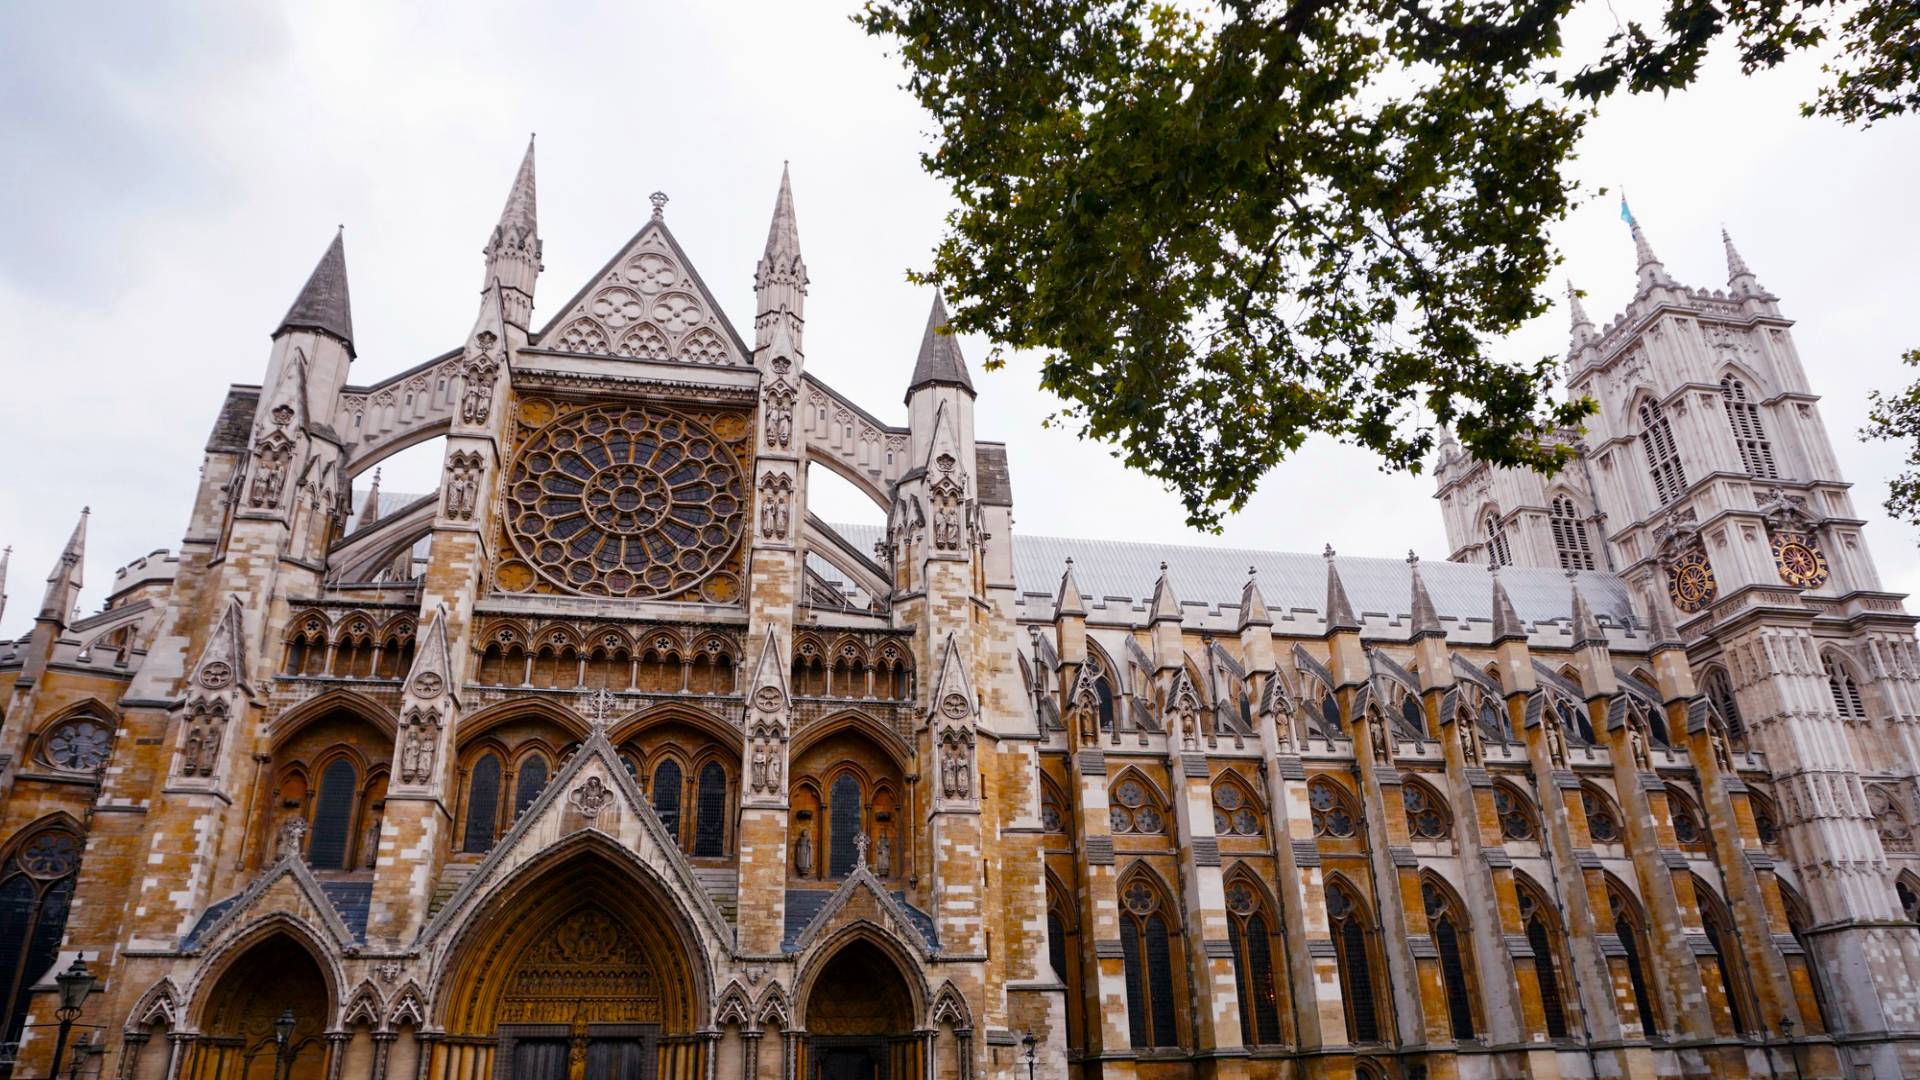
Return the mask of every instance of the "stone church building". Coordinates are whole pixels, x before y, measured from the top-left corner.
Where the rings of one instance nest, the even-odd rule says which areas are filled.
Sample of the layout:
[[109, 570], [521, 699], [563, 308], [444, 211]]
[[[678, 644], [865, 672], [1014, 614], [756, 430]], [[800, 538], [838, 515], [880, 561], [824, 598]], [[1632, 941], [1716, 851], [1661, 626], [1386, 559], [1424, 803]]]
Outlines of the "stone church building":
[[[336, 236], [272, 336], [260, 384], [228, 387], [214, 415], [183, 540], [117, 571], [104, 611], [79, 617], [86, 518], [51, 573], [29, 634], [0, 646], [0, 995], [8, 1076], [45, 1077], [59, 1041], [57, 976], [81, 960], [90, 974], [60, 1073], [138, 1080], [876, 1080], [1920, 1076], [1920, 856], [1915, 843], [1920, 684], [1912, 615], [1881, 585], [1786, 317], [1729, 244], [1725, 290], [1678, 285], [1640, 234], [1636, 298], [1603, 329], [1576, 307], [1566, 380], [1599, 403], [1576, 465], [1554, 479], [1488, 469], [1443, 445], [1437, 491], [1453, 548], [1447, 561], [1225, 550], [1019, 534], [1005, 447], [976, 437], [976, 387], [936, 300], [922, 341], [899, 343], [904, 410], [853, 399], [804, 350], [807, 277], [790, 188], [781, 180], [748, 325], [731, 322], [656, 206], [592, 279], [533, 319], [541, 256], [531, 147], [486, 249], [478, 314], [458, 347], [400, 372], [356, 356], [343, 244]], [[885, 527], [833, 526], [808, 511], [808, 474], [823, 468], [874, 499]], [[418, 498], [371, 492], [384, 457], [442, 439], [443, 482]]]

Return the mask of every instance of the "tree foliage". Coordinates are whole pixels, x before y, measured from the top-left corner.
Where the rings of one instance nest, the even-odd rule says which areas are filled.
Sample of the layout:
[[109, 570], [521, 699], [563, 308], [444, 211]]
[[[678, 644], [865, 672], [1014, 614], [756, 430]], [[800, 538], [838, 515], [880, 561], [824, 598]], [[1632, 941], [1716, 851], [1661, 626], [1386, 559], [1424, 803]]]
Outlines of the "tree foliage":
[[985, 333], [996, 345], [987, 366], [1004, 365], [1008, 349], [1039, 352], [1042, 386], [1066, 402], [1061, 418], [1119, 447], [1124, 461], [1179, 492], [1192, 525], [1209, 528], [1245, 503], [1260, 476], [1319, 432], [1375, 451], [1388, 469], [1418, 470], [1444, 424], [1482, 461], [1555, 471], [1573, 456], [1564, 432], [1591, 412], [1592, 402], [1553, 400], [1554, 357], [1514, 365], [1491, 359], [1488, 346], [1549, 306], [1541, 286], [1558, 259], [1545, 235], [1578, 196], [1564, 169], [1596, 101], [1617, 90], [1669, 90], [1691, 83], [1712, 40], [1732, 34], [1748, 68], [1765, 67], [1821, 39], [1836, 18], [1859, 47], [1816, 107], [1864, 122], [1914, 106], [1913, 58], [1893, 77], [1870, 61], [1911, 41], [1912, 21], [1800, 0], [1672, 0], [1660, 28], [1626, 25], [1580, 70], [1562, 73], [1561, 32], [1573, 0], [1242, 0], [1203, 10], [1130, 0], [870, 0], [855, 21], [898, 46], [911, 90], [938, 124], [938, 145], [923, 165], [950, 185], [958, 204], [921, 280], [946, 291], [956, 330]]
[[[1861, 433], [1863, 437], [1902, 443], [1907, 447], [1906, 469], [1889, 481], [1889, 493], [1883, 505], [1891, 517], [1914, 524], [1920, 524], [1920, 381], [1890, 397], [1878, 391], [1871, 392], [1868, 420]], [[1920, 348], [1905, 352], [1901, 360], [1909, 366], [1920, 367]]]

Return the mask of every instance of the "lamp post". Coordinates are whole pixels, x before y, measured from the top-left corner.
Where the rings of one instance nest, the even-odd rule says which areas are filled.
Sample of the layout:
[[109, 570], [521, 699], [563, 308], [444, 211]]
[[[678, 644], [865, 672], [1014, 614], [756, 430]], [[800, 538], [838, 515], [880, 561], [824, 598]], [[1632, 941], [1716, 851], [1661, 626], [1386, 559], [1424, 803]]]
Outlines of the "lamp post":
[[274, 1080], [282, 1080], [286, 1056], [297, 1021], [293, 1011], [289, 1005], [274, 1023], [275, 1059]]
[[1034, 1080], [1037, 1060], [1037, 1041], [1032, 1031], [1028, 1029], [1023, 1035], [1021, 1043], [1026, 1055], [1026, 1062], [1029, 1080]]
[[85, 1000], [92, 988], [93, 978], [82, 958], [76, 956], [71, 965], [55, 978], [58, 989], [60, 1003], [54, 1012], [59, 1024], [49, 1077], [57, 1077], [73, 1024], [78, 1018]]
[[1779, 1021], [1779, 1026], [1784, 1038], [1789, 1042], [1789, 1052], [1792, 1059], [1797, 1080], [1804, 1080], [1797, 1045], [1793, 1041], [1794, 1021], [1789, 1017], [1783, 1016]]

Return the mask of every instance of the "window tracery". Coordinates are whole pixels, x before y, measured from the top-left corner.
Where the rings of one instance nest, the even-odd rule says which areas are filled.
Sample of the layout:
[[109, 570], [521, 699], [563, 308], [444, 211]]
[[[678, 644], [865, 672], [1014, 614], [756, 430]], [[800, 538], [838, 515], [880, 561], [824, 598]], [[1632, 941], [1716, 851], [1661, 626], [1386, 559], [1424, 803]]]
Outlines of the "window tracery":
[[1166, 826], [1164, 813], [1156, 804], [1145, 784], [1137, 779], [1127, 778], [1114, 787], [1114, 800], [1110, 812], [1111, 831], [1116, 834], [1131, 833], [1153, 835], [1165, 834]]
[[1261, 835], [1261, 815], [1253, 798], [1236, 780], [1224, 779], [1213, 788], [1214, 828], [1217, 836], [1226, 837], [1239, 836], [1248, 837]]
[[739, 595], [731, 574], [722, 573], [743, 535], [747, 497], [742, 467], [730, 442], [690, 416], [640, 404], [587, 407], [559, 415], [534, 432], [513, 459], [503, 494], [508, 536], [521, 561], [502, 568], [502, 585], [513, 592], [531, 586], [534, 576], [565, 592], [618, 597], [668, 598], [700, 589], [703, 600], [729, 603]]
[[1122, 922], [1122, 955], [1128, 995], [1128, 1018], [1134, 1047], [1179, 1046], [1173, 948], [1168, 920], [1173, 917], [1163, 906], [1161, 890], [1149, 884], [1144, 873], [1136, 874], [1121, 890]]
[[1611, 799], [1589, 783], [1581, 787], [1581, 799], [1588, 825], [1589, 837], [1596, 843], [1619, 843], [1622, 839], [1619, 815]]
[[1328, 881], [1323, 891], [1341, 982], [1342, 998], [1350, 1040], [1356, 1043], [1375, 1043], [1381, 1041], [1381, 1026], [1378, 1011], [1371, 932], [1364, 907], [1343, 881]]
[[1410, 836], [1417, 841], [1443, 841], [1451, 838], [1451, 815], [1443, 798], [1434, 790], [1422, 782], [1410, 780], [1405, 786], [1403, 799]]
[[1273, 1045], [1281, 1042], [1280, 1017], [1271, 928], [1278, 925], [1265, 904], [1263, 893], [1243, 875], [1228, 879], [1225, 891], [1230, 943], [1233, 953], [1243, 1043], [1250, 1045]]
[[0, 1042], [11, 1044], [19, 1042], [27, 1015], [31, 986], [55, 964], [68, 916], [81, 852], [81, 839], [67, 828], [51, 826], [29, 831], [4, 864], [0, 864], [0, 1011]]
[[63, 771], [87, 773], [97, 770], [106, 762], [111, 742], [112, 731], [108, 723], [90, 714], [81, 714], [61, 721], [49, 729], [42, 741], [44, 762]]
[[1465, 955], [1468, 925], [1448, 891], [1429, 876], [1422, 884], [1422, 899], [1439, 961], [1451, 1033], [1456, 1040], [1471, 1039], [1476, 1034], [1471, 987]]
[[1533, 964], [1541, 998], [1544, 1022], [1549, 1036], [1553, 1038], [1566, 1038], [1569, 1034], [1559, 973], [1560, 936], [1558, 926], [1551, 921], [1551, 906], [1531, 883], [1517, 880], [1518, 912], [1533, 953]]
[[1659, 1016], [1655, 1010], [1645, 966], [1646, 958], [1650, 955], [1644, 920], [1636, 903], [1610, 875], [1607, 880], [1607, 891], [1613, 929], [1622, 943], [1630, 981], [1643, 1033], [1654, 1036], [1660, 1032]]
[[1351, 799], [1341, 787], [1332, 781], [1319, 777], [1309, 784], [1309, 806], [1314, 835], [1318, 837], [1349, 838], [1355, 835], [1360, 815]]
[[1530, 800], [1508, 784], [1500, 783], [1495, 785], [1493, 794], [1495, 810], [1500, 823], [1503, 839], [1510, 841], [1532, 842], [1538, 840], [1538, 821]]

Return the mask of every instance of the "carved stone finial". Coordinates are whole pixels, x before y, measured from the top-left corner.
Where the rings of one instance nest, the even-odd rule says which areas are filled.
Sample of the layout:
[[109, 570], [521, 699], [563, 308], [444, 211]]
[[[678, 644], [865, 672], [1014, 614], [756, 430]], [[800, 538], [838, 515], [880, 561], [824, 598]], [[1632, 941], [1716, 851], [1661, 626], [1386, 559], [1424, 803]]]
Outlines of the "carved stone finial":
[[1413, 549], [1409, 549], [1406, 559], [1406, 562], [1411, 566], [1417, 566], [1421, 559]]
[[664, 215], [664, 209], [670, 198], [662, 191], [656, 191], [648, 197], [653, 207], [652, 216], [654, 220], [662, 220]]
[[621, 712], [621, 704], [616, 695], [604, 688], [582, 695], [581, 708], [592, 726], [597, 729], [606, 727]]
[[1336, 553], [1332, 545], [1329, 543], [1325, 545], [1323, 552], [1323, 559], [1331, 560], [1335, 557]]
[[870, 841], [866, 833], [862, 832], [855, 836], [853, 842], [856, 849], [856, 870], [866, 868], [868, 864], [867, 854]]

